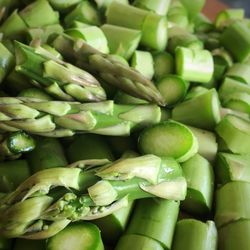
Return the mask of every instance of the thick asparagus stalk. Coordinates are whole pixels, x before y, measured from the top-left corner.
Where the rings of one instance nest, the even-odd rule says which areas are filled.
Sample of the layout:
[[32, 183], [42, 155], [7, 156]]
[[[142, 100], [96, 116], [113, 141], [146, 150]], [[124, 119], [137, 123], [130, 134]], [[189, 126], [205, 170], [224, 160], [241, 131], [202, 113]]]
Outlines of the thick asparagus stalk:
[[76, 62], [82, 69], [90, 70], [99, 76], [108, 83], [116, 87], [133, 96], [141, 98], [164, 106], [165, 104], [163, 99], [159, 92], [151, 81], [150, 81], [138, 72], [127, 66], [114, 60], [111, 56], [103, 54], [88, 45], [83, 41], [78, 40], [74, 40], [66, 35], [62, 35], [57, 37], [53, 43], [54, 47], [67, 59]]
[[0, 120], [1, 122], [0, 127], [2, 131], [14, 131], [23, 130], [29, 133], [52, 137], [62, 137], [71, 136], [78, 132], [87, 132], [106, 135], [110, 135], [125, 136], [130, 134], [131, 130], [153, 124], [159, 122], [161, 117], [161, 113], [160, 108], [155, 105], [118, 105], [113, 103], [113, 101], [109, 101], [97, 103], [90, 103], [82, 104], [74, 102], [47, 101], [28, 98], [0, 98]]
[[[91, 220], [103, 217], [110, 214], [123, 207], [127, 207], [129, 199], [137, 199], [149, 197], [160, 197], [165, 199], [184, 200], [186, 193], [186, 180], [182, 176], [182, 172], [179, 166], [175, 161], [165, 158], [160, 158], [153, 155], [145, 155], [145, 156], [126, 159], [121, 159], [111, 164], [104, 165], [108, 160], [90, 160], [78, 162], [69, 166], [68, 168], [57, 168], [44, 170], [33, 175], [24, 182], [14, 191], [1, 200], [0, 207], [1, 212], [0, 219], [0, 231], [3, 236], [12, 237], [21, 237], [33, 239], [40, 239], [49, 237], [59, 232], [72, 221], [83, 220]], [[64, 194], [53, 194], [54, 188], [61, 188]], [[94, 185], [88, 185], [91, 178]], [[71, 192], [67, 191], [71, 188]]]
[[50, 168], [61, 167], [67, 166], [67, 161], [64, 154], [62, 145], [60, 143], [57, 139], [53, 138], [43, 138], [37, 137], [35, 141], [36, 141], [36, 146], [35, 150], [34, 150], [28, 154], [27, 155], [27, 160], [31, 169], [33, 173], [46, 169]]
[[20, 43], [16, 43], [16, 61], [17, 63], [16, 70], [34, 80], [40, 87], [45, 89], [50, 94], [61, 100], [72, 101], [72, 100], [85, 101], [101, 101], [106, 99], [106, 95], [99, 83], [92, 75], [70, 64], [63, 62], [56, 58], [46, 50], [44, 50], [40, 47], [35, 49]]

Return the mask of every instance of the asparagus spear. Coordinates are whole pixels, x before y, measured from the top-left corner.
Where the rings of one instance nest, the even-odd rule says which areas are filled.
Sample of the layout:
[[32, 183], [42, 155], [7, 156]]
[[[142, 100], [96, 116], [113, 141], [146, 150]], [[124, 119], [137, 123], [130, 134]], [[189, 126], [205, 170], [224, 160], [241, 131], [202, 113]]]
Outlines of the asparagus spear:
[[[126, 159], [121, 159], [113, 163], [106, 165], [107, 160], [90, 160], [78, 162], [69, 166], [68, 168], [57, 168], [44, 170], [37, 173], [29, 178], [24, 182], [14, 191], [1, 200], [0, 207], [1, 212], [0, 219], [0, 232], [3, 236], [12, 237], [21, 237], [33, 239], [40, 239], [49, 237], [59, 232], [72, 221], [83, 220], [91, 220], [106, 216], [123, 207], [128, 206], [128, 199], [137, 199], [149, 197], [160, 197], [165, 199], [184, 200], [186, 193], [186, 182], [182, 175], [180, 167], [172, 160], [165, 158], [160, 158], [153, 155], [145, 155], [145, 156]], [[59, 195], [59, 197], [53, 196], [53, 191], [55, 187], [64, 190], [64, 194]], [[91, 178], [93, 182], [93, 186], [88, 183]]]
[[92, 75], [70, 64], [64, 62], [56, 58], [46, 50], [44, 50], [40, 47], [35, 49], [18, 42], [16, 44], [16, 61], [17, 63], [16, 70], [34, 80], [40, 87], [45, 89], [48, 93], [53, 95], [62, 100], [73, 101], [71, 100], [86, 101], [101, 101], [106, 99], [106, 95], [99, 83]]
[[103, 54], [91, 47], [81, 40], [75, 40], [65, 35], [60, 35], [54, 40], [53, 45], [66, 59], [77, 63], [81, 68], [92, 71], [108, 83], [116, 87], [133, 96], [148, 100], [148, 101], [156, 103], [163, 106], [165, 105], [164, 101], [158, 90], [156, 88], [153, 83], [136, 71], [129, 67], [123, 64], [118, 62], [108, 55]]
[[0, 127], [2, 131], [14, 131], [23, 130], [29, 133], [52, 137], [60, 137], [71, 136], [77, 132], [87, 132], [106, 135], [120, 135], [124, 136], [129, 135], [132, 129], [142, 127], [159, 122], [161, 117], [160, 108], [155, 105], [117, 105], [110, 101], [95, 103], [90, 103], [82, 104], [74, 102], [65, 102], [40, 100], [29, 98], [18, 98], [4, 97], [0, 99], [0, 118], [1, 122]]

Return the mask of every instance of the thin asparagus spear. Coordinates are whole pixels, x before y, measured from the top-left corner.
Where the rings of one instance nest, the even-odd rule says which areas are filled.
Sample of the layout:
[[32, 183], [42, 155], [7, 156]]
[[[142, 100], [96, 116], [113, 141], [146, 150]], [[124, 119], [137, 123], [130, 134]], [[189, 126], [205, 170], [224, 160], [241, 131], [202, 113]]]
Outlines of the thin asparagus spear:
[[247, 250], [249, 249], [250, 241], [249, 235], [250, 229], [250, 220], [239, 220], [239, 221], [232, 223], [229, 224], [219, 229], [219, 249], [222, 250], [235, 250], [239, 249], [243, 250]]
[[226, 153], [219, 153], [217, 157], [216, 165], [215, 166], [215, 170], [217, 182], [219, 184], [225, 184], [229, 182], [236, 181], [241, 181], [250, 182], [250, 157], [247, 155], [238, 155]]
[[213, 221], [208, 221], [204, 223], [200, 221], [192, 219], [185, 219], [178, 222], [176, 228], [174, 240], [172, 249], [175, 250], [215, 250], [217, 249], [217, 230]]
[[67, 160], [66, 160], [62, 146], [59, 141], [53, 138], [45, 138], [37, 137], [36, 140], [36, 146], [35, 150], [34, 150], [27, 155], [27, 160], [32, 171], [32, 173], [36, 173], [37, 172], [45, 169], [59, 167], [63, 167], [67, 165]]
[[79, 66], [84, 69], [93, 71], [104, 80], [108, 83], [116, 87], [133, 96], [148, 100], [149, 101], [154, 102], [163, 106], [165, 105], [162, 97], [152, 82], [151, 82], [139, 73], [125, 65], [118, 62], [114, 60], [109, 55], [105, 55], [94, 49], [85, 43], [84, 41], [74, 40], [64, 35], [65, 36], [58, 36], [55, 40], [53, 44], [56, 49], [67, 59], [73, 61], [77, 61]]
[[139, 147], [142, 153], [146, 154], [150, 153], [159, 156], [167, 157], [171, 157], [175, 158], [178, 162], [183, 162], [187, 160], [196, 154], [198, 150], [198, 144], [197, 140], [191, 131], [184, 125], [180, 123], [173, 121], [166, 121], [148, 128], [143, 131], [140, 136], [138, 141]]
[[70, 101], [75, 99], [81, 101], [98, 101], [105, 100], [106, 96], [104, 91], [97, 80], [93, 76], [86, 72], [70, 64], [64, 62], [56, 58], [45, 50], [45, 51], [40, 48], [35, 49], [20, 43], [16, 43], [16, 59], [17, 63], [16, 70], [21, 73], [29, 77], [33, 80], [37, 82], [39, 86], [49, 93], [57, 97], [58, 99]]
[[63, 230], [56, 235], [50, 238], [47, 242], [46, 250], [61, 250], [67, 248], [65, 249], [84, 250], [104, 250], [104, 248], [101, 237], [100, 232], [100, 230], [94, 225], [90, 223], [86, 223], [80, 222], [82, 223], [75, 223], [68, 226]]
[[182, 204], [182, 208], [186, 211], [192, 214], [201, 215], [207, 214], [211, 211], [213, 198], [214, 184], [214, 176], [213, 169], [210, 163], [204, 158], [197, 154], [191, 158], [187, 161], [182, 164], [183, 172], [187, 181], [188, 188], [187, 192], [187, 196]]
[[[137, 202], [134, 212], [126, 232], [127, 235], [141, 235], [146, 237], [151, 238], [162, 245], [166, 249], [171, 249], [172, 242], [174, 234], [174, 231], [179, 211], [179, 202], [159, 199], [144, 199]], [[134, 249], [138, 249], [136, 240], [134, 242]]]
[[77, 132], [87, 132], [106, 135], [126, 136], [130, 134], [131, 130], [141, 128], [159, 122], [161, 118], [161, 109], [155, 105], [119, 105], [115, 104], [111, 101], [96, 103], [88, 103], [84, 104], [76, 103], [53, 101], [46, 101], [28, 98], [9, 98], [2, 97], [0, 100], [1, 130], [6, 131], [14, 131], [23, 130], [29, 133], [52, 137], [62, 137], [71, 136]]
[[250, 208], [248, 200], [250, 193], [250, 183], [237, 181], [235, 182], [230, 182], [224, 185], [224, 186], [217, 190], [216, 195], [216, 199], [215, 220], [217, 227], [221, 227], [232, 222], [246, 219], [250, 219]]

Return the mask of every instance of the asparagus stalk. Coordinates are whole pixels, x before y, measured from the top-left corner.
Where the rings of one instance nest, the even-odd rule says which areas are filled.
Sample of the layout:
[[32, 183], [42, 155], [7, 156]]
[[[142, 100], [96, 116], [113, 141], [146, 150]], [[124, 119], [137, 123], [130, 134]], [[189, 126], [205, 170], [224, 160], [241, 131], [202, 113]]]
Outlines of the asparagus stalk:
[[110, 147], [106, 141], [101, 136], [95, 135], [86, 134], [84, 135], [80, 135], [76, 138], [74, 140], [69, 146], [67, 149], [67, 156], [70, 162], [74, 162], [82, 160], [93, 159], [107, 159], [113, 162], [114, 158], [114, 157], [110, 148]]
[[237, 155], [226, 153], [219, 153], [217, 157], [216, 165], [215, 170], [217, 181], [218, 184], [225, 184], [229, 182], [235, 181], [239, 181], [250, 182], [250, 171], [249, 167], [250, 157], [247, 155]]
[[249, 235], [250, 229], [250, 220], [240, 220], [233, 223], [231, 223], [219, 229], [219, 249], [224, 250], [234, 250], [239, 249], [244, 250], [248, 250], [250, 243]]
[[15, 159], [20, 158], [21, 154], [29, 152], [33, 150], [34, 150], [35, 146], [36, 146], [35, 142], [32, 137], [23, 132], [12, 132], [14, 133], [9, 133], [1, 135], [0, 136], [0, 158], [5, 159]]
[[30, 172], [29, 167], [26, 161], [24, 160], [14, 160], [16, 161], [12, 161], [4, 162], [0, 163], [0, 177], [1, 175], [0, 182], [0, 192], [5, 192], [7, 193], [12, 191], [17, 188], [18, 184], [19, 185], [30, 176]]
[[114, 97], [114, 99], [115, 103], [120, 104], [130, 105], [131, 104], [147, 104], [148, 102], [142, 99], [134, 97], [123, 92], [119, 91], [117, 91]]
[[82, 104], [74, 102], [46, 101], [28, 98], [6, 98], [0, 98], [1, 107], [0, 108], [1, 121], [0, 128], [4, 131], [16, 131], [23, 130], [29, 133], [52, 137], [62, 137], [71, 136], [78, 132], [87, 132], [106, 135], [126, 136], [130, 134], [131, 130], [157, 123], [161, 118], [161, 113], [160, 108], [155, 105], [117, 105], [110, 101], [95, 103], [90, 103]]
[[89, 250], [104, 250], [104, 248], [101, 237], [100, 232], [100, 230], [94, 225], [90, 223], [75, 223], [70, 225], [56, 235], [49, 239], [47, 243], [46, 249], [49, 250], [59, 250], [63, 249], [68, 248], [76, 250], [80, 250], [84, 249]]
[[182, 164], [183, 172], [187, 181], [187, 185], [188, 187], [187, 192], [187, 196], [185, 200], [182, 204], [184, 210], [193, 214], [200, 215], [208, 214], [211, 210], [212, 206], [214, 186], [214, 176], [213, 169], [210, 163], [204, 158], [197, 154], [191, 158], [187, 161]]
[[189, 129], [184, 125], [180, 123], [173, 121], [166, 121], [148, 128], [143, 131], [140, 136], [138, 144], [140, 149], [142, 153], [146, 154], [151, 153], [149, 154], [154, 154], [161, 157], [171, 157], [175, 158], [179, 162], [183, 162], [187, 160], [196, 154], [198, 150], [198, 144], [197, 140], [193, 134], [190, 129]]
[[[128, 199], [137, 199], [149, 197], [160, 197], [165, 199], [184, 200], [186, 193], [186, 182], [182, 175], [181, 168], [172, 160], [151, 155], [126, 159], [121, 159], [113, 163], [106, 165], [107, 160], [90, 160], [78, 162], [66, 168], [57, 168], [44, 170], [37, 173], [29, 178], [24, 182], [13, 192], [2, 199], [0, 204], [1, 212], [0, 219], [1, 217], [0, 231], [2, 235], [9, 237], [21, 237], [33, 239], [40, 239], [49, 237], [54, 235], [60, 231], [72, 221], [83, 220], [92, 220], [106, 216], [128, 205]], [[52, 194], [55, 187], [66, 188], [65, 192], [55, 199]], [[89, 186], [90, 179], [94, 182], [93, 185]], [[73, 190], [80, 191], [75, 193]], [[71, 188], [71, 192], [67, 191]], [[82, 194], [85, 190], [86, 194]]]
[[250, 82], [250, 65], [241, 63], [236, 63], [227, 71], [226, 76], [227, 77], [229, 77], [241, 82], [247, 84]]
[[45, 169], [59, 167], [63, 167], [67, 166], [67, 161], [64, 154], [62, 146], [59, 141], [53, 138], [45, 138], [37, 137], [36, 140], [36, 146], [35, 150], [34, 150], [28, 154], [27, 155], [27, 160], [32, 171], [34, 173]]
[[84, 41], [74, 40], [66, 36], [58, 36], [55, 40], [53, 44], [56, 49], [67, 59], [73, 61], [77, 61], [80, 67], [94, 72], [104, 80], [108, 83], [116, 87], [133, 96], [148, 100], [164, 106], [165, 104], [162, 97], [152, 82], [151, 82], [139, 73], [125, 65], [118, 62], [112, 58], [108, 55], [101, 54], [100, 52], [87, 45]]
[[40, 87], [45, 89], [48, 93], [54, 95], [59, 99], [64, 100], [71, 101], [75, 99], [79, 101], [98, 101], [105, 100], [106, 96], [104, 91], [97, 80], [93, 76], [86, 72], [70, 64], [64, 62], [56, 58], [51, 54], [39, 47], [40, 48], [35, 49], [20, 43], [16, 43], [16, 61], [17, 63], [16, 70], [21, 73], [29, 77], [37, 83]]
[[53, 8], [59, 11], [66, 11], [71, 8], [77, 4], [81, 2], [81, 0], [69, 0], [71, 1], [67, 0], [49, 0], [50, 3]]
[[204, 223], [200, 221], [192, 219], [185, 219], [178, 222], [176, 228], [174, 240], [172, 249], [175, 250], [215, 250], [217, 249], [217, 230], [213, 221], [208, 221]]
[[235, 182], [230, 182], [226, 184], [216, 192], [216, 205], [215, 220], [217, 227], [221, 227], [229, 223], [250, 218], [250, 207], [248, 202], [248, 198], [250, 194], [250, 183], [237, 181]]
[[[126, 232], [127, 235], [141, 235], [152, 239], [159, 243], [166, 249], [171, 249], [172, 242], [174, 234], [174, 231], [179, 211], [179, 202], [159, 199], [145, 199], [143, 200], [139, 200], [137, 203], [132, 217]], [[134, 242], [134, 249], [138, 249], [136, 240]]]
[[21, 91], [18, 96], [19, 97], [31, 98], [36, 99], [51, 101], [54, 99], [50, 96], [44, 91], [38, 88], [34, 88], [36, 87], [32, 88], [28, 88]]

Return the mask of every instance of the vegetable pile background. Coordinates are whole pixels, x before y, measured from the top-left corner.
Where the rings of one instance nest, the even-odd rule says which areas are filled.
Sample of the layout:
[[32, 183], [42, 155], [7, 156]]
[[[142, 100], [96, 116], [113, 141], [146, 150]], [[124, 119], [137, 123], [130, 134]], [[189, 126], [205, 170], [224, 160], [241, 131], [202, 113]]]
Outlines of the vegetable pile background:
[[130, 250], [250, 250], [250, 29], [250, 20], [244, 17], [244, 11], [240, 9], [230, 9], [220, 12], [213, 23], [201, 13], [206, 0], [133, 0], [97, 0], [93, 1], [79, 0], [1, 0], [0, 5], [0, 195], [0, 250], [99, 250], [103, 249]]

